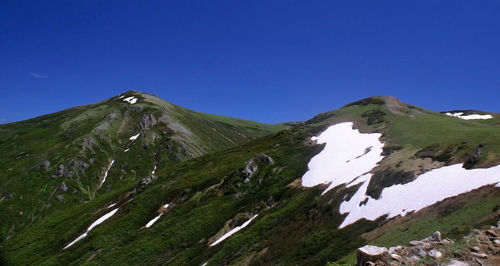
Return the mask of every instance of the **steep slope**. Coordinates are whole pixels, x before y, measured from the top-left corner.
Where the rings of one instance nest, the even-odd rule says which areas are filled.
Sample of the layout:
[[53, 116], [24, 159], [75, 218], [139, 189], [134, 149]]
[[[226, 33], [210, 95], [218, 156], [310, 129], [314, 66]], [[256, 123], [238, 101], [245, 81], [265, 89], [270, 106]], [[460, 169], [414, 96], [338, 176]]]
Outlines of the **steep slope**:
[[[429, 190], [418, 190], [403, 200], [385, 195], [397, 186], [410, 186], [425, 179], [425, 175], [463, 164], [473, 180], [478, 179], [474, 171], [494, 167], [500, 163], [500, 128], [497, 114], [486, 120], [466, 120], [405, 104], [391, 97], [371, 97], [345, 106], [337, 110], [321, 114], [306, 122], [294, 124], [291, 128], [253, 140], [245, 144], [162, 167], [156, 170], [155, 179], [144, 182], [140, 178], [84, 204], [49, 214], [42, 220], [37, 220], [4, 242], [2, 255], [8, 264], [127, 264], [218, 265], [264, 265], [275, 264], [324, 265], [327, 261], [353, 262], [356, 249], [368, 243], [387, 246], [405, 244], [410, 240], [423, 238], [437, 230], [448, 236], [462, 236], [473, 227], [496, 222], [500, 216], [500, 188], [494, 186], [500, 181], [494, 170], [489, 179], [465, 190], [446, 194]], [[400, 210], [392, 217], [371, 204], [390, 198], [392, 202], [410, 203], [429, 196], [428, 191], [443, 197], [406, 211]], [[87, 232], [86, 237], [68, 246]], [[442, 175], [436, 175], [435, 180], [442, 181]], [[104, 217], [108, 219], [94, 227]], [[448, 191], [447, 187], [441, 186], [442, 191]]]
[[20, 122], [0, 125], [0, 206], [1, 219], [0, 226], [0, 238], [5, 241], [26, 225], [34, 222], [54, 211], [60, 211], [72, 206], [79, 206], [106, 193], [119, 193], [123, 189], [143, 179], [147, 182], [153, 178], [152, 172], [156, 168], [160, 169], [174, 163], [242, 144], [250, 140], [284, 128], [280, 125], [269, 125], [238, 119], [195, 112], [167, 102], [149, 94], [133, 91], [129, 91], [116, 97], [94, 104], [78, 107]]

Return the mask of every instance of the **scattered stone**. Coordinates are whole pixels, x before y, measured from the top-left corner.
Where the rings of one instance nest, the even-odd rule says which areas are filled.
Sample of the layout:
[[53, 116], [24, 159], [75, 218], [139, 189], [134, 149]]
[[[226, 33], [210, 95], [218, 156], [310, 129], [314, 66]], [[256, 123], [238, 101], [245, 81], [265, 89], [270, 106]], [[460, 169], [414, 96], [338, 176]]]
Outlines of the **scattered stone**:
[[55, 195], [55, 198], [60, 201], [63, 201], [64, 199], [64, 195]]
[[498, 237], [497, 233], [496, 233], [492, 230], [491, 229], [486, 231], [485, 230], [485, 234], [488, 236], [494, 237]]
[[390, 254], [391, 258], [395, 260], [396, 260], [401, 263], [403, 260], [401, 256], [397, 254]]
[[426, 256], [427, 254], [426, 252], [418, 247], [413, 247], [412, 250], [413, 254], [417, 255], [418, 257], [422, 257], [421, 258]]
[[488, 258], [488, 255], [484, 253], [481, 253], [471, 252], [471, 256], [472, 255], [479, 258]]
[[480, 248], [477, 246], [472, 246], [474, 247], [470, 247], [470, 250], [474, 252], [480, 252]]
[[456, 242], [448, 238], [446, 238], [442, 240], [442, 243], [446, 245], [450, 244], [454, 244]]
[[412, 246], [419, 246], [423, 245], [423, 242], [421, 241], [413, 240], [409, 242], [409, 245]]

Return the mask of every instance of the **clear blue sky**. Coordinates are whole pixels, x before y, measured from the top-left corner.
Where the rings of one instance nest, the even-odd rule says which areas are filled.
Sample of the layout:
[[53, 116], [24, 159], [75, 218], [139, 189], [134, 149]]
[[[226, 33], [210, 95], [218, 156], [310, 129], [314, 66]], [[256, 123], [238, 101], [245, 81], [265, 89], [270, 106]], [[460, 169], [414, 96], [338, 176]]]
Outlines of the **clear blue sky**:
[[153, 93], [171, 102], [196, 110], [270, 123], [305, 120], [320, 112], [331, 110], [358, 99], [374, 95], [392, 95], [408, 103], [425, 107], [436, 111], [463, 108], [500, 112], [500, 1], [256, 1], [252, 0], [204, 1], [92, 1], [36, 1], [0, 1], [0, 123], [17, 121], [79, 105], [93, 103], [131, 89]]

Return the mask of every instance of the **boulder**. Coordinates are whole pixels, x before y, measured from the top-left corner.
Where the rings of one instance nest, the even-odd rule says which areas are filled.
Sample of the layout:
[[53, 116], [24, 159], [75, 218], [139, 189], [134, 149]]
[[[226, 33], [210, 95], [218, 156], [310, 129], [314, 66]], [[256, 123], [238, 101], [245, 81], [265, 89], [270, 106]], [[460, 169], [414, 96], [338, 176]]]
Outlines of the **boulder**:
[[46, 160], [42, 161], [41, 161], [38, 166], [38, 169], [43, 169], [47, 170], [48, 169], [50, 165], [50, 161]]
[[465, 262], [461, 261], [455, 260], [452, 259], [448, 264], [445, 265], [448, 266], [469, 266], [469, 264]]
[[389, 253], [387, 249], [388, 248], [369, 245], [365, 245], [357, 250], [357, 265], [361, 265], [360, 266], [364, 265], [368, 262], [374, 262], [383, 258], [385, 254]]
[[429, 256], [434, 258], [436, 259], [440, 259], [442, 257], [442, 253], [439, 251], [432, 249], [434, 250], [430, 250], [428, 253]]
[[438, 242], [441, 242], [442, 238], [441, 240], [441, 233], [438, 231], [434, 232], [431, 236], [431, 239]]

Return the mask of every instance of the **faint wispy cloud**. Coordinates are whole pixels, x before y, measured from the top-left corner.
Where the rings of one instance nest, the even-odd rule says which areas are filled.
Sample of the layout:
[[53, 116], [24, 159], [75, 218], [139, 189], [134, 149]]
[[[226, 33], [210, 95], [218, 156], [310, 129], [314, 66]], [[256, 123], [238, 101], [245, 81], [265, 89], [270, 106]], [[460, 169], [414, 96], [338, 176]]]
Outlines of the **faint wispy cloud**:
[[29, 72], [30, 76], [31, 76], [38, 79], [44, 79], [48, 78], [48, 76], [37, 73], [31, 72]]

